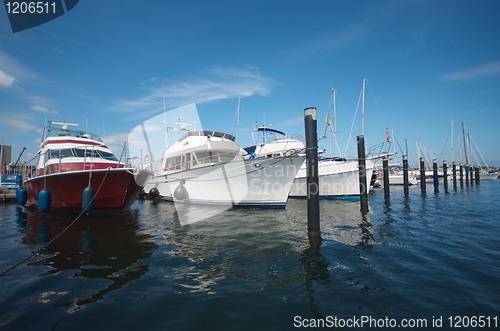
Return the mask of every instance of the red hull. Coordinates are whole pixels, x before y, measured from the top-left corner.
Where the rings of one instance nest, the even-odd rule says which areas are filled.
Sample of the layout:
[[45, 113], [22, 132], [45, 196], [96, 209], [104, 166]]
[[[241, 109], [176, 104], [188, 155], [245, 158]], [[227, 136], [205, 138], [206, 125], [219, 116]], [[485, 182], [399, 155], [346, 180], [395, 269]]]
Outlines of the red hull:
[[143, 187], [136, 183], [134, 174], [126, 169], [104, 169], [100, 170], [68, 172], [37, 177], [26, 181], [26, 186], [28, 193], [27, 207], [37, 207], [39, 192], [45, 188], [51, 192], [51, 211], [78, 212], [82, 212], [82, 204], [83, 190], [89, 185], [89, 177], [91, 173], [91, 185], [95, 191], [94, 206], [93, 213], [118, 213], [128, 209], [137, 198]]

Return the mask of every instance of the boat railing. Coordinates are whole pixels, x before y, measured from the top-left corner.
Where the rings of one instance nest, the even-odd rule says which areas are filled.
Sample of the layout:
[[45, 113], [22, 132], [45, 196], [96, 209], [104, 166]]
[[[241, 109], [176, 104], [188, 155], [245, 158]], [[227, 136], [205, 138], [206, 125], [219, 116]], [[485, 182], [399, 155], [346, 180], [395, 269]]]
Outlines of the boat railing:
[[366, 154], [368, 156], [372, 156], [386, 154], [397, 154], [395, 153], [391, 153], [390, 150], [392, 146], [392, 142], [389, 142], [385, 141], [372, 146], [371, 146]]
[[203, 130], [200, 130], [196, 131], [189, 131], [186, 136], [181, 139], [182, 140], [183, 140], [188, 137], [195, 136], [199, 136], [216, 137], [225, 139], [233, 141], [235, 141], [235, 136], [232, 135], [224, 132], [215, 131]]

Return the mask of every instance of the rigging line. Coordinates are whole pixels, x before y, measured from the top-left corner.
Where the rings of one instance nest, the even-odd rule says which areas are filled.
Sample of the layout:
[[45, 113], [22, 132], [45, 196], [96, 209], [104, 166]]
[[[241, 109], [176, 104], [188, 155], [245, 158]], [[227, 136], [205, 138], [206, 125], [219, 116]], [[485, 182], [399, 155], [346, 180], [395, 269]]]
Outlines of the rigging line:
[[361, 90], [357, 105], [356, 110], [354, 115], [349, 133], [345, 151], [344, 156], [346, 156], [349, 145], [351, 141], [352, 135], [352, 133], [357, 115], [359, 108], [363, 92]]
[[402, 155], [406, 155], [405, 154], [400, 145], [398, 140], [397, 139], [395, 135], [393, 135], [393, 138], [396, 142], [400, 150]]
[[443, 161], [443, 157], [444, 151], [448, 142], [449, 139], [451, 135], [451, 128], [448, 132], [448, 135], [445, 142], [441, 153], [438, 159], [439, 161]]
[[69, 229], [73, 225], [78, 221], [85, 212], [87, 208], [94, 200], [97, 195], [101, 189], [107, 176], [109, 172], [112, 168], [108, 167], [104, 177], [100, 185], [93, 198], [89, 202], [82, 210], [72, 222], [50, 241], [44, 245], [35, 250], [29, 254], [24, 258], [18, 262], [12, 265], [6, 269], [0, 272], [0, 277], [6, 274], [25, 262], [45, 249], [50, 245]]

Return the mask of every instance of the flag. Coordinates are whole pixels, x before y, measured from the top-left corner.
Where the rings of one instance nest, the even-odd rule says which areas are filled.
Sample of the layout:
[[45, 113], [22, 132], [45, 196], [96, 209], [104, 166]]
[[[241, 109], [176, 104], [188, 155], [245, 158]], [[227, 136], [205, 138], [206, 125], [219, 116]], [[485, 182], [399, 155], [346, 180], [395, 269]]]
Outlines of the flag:
[[150, 161], [150, 157], [149, 154], [144, 157], [144, 161], [146, 162]]
[[388, 128], [386, 128], [386, 141], [389, 142], [391, 141], [389, 133]]
[[327, 127], [331, 126], [331, 123], [330, 118], [328, 113], [327, 115], [326, 121], [326, 125]]

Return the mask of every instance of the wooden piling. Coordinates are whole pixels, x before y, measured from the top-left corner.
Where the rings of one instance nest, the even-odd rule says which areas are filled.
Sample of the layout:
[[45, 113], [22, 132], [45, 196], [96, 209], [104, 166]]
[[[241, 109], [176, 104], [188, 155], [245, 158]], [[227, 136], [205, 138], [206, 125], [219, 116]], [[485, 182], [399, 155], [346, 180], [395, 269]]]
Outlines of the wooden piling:
[[433, 162], [433, 177], [434, 191], [435, 193], [439, 192], [439, 186], [438, 169], [438, 164], [436, 159], [434, 159]]
[[447, 164], [446, 160], [443, 160], [443, 184], [444, 192], [447, 193], [448, 193], [448, 171]]
[[453, 186], [453, 190], [456, 190], [457, 188], [457, 179], [456, 172], [457, 168], [456, 167], [456, 163], [454, 162], [452, 162], [452, 178]]
[[384, 193], [384, 197], [385, 199], [389, 199], [390, 198], [389, 179], [389, 172], [388, 161], [388, 157], [384, 157], [383, 160], [383, 179]]
[[365, 148], [364, 139], [364, 135], [358, 135], [357, 138], [358, 160], [359, 178], [360, 201], [360, 205], [362, 213], [368, 212], [368, 193], [366, 171]]
[[476, 185], [479, 185], [480, 181], [480, 169], [479, 167], [475, 167], [475, 177]]
[[308, 226], [309, 232], [319, 233], [320, 229], [319, 198], [318, 162], [317, 130], [317, 121], [316, 108], [312, 107], [304, 109], [305, 132], [306, 136], [306, 151], [307, 195], [307, 204]]
[[469, 168], [470, 172], [470, 185], [473, 186], [474, 184], [474, 167], [472, 166]]
[[464, 170], [465, 174], [465, 182], [466, 186], [469, 186], [469, 168], [468, 164], [465, 164]]
[[421, 193], [424, 194], [426, 193], [426, 182], [425, 167], [425, 163], [423, 157], [421, 157], [420, 160], [420, 181]]
[[403, 155], [402, 157], [403, 169], [403, 177], [404, 195], [406, 199], [409, 195], [409, 188], [408, 169], [408, 157], [407, 155]]
[[463, 187], [464, 178], [463, 177], [463, 167], [462, 163], [459, 164], [460, 180], [460, 187]]

